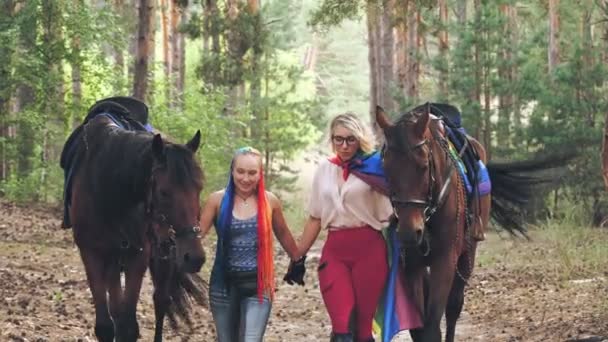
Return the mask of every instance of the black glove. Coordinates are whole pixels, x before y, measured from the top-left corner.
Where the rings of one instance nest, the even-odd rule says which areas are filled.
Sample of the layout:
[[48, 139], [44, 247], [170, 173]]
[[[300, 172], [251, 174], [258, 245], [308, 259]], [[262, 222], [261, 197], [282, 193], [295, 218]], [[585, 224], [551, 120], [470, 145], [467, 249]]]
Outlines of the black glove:
[[304, 281], [304, 277], [306, 269], [305, 265], [306, 255], [303, 255], [299, 260], [290, 262], [287, 272], [284, 277], [283, 280], [290, 285], [298, 284], [302, 286], [305, 285]]

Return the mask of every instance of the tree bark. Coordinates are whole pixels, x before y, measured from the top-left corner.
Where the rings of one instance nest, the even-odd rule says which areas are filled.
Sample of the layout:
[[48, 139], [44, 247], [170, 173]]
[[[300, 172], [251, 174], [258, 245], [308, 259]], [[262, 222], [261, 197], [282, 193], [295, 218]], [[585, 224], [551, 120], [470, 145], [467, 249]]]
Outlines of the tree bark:
[[380, 105], [378, 96], [379, 88], [378, 76], [380, 72], [378, 65], [378, 56], [377, 52], [379, 43], [378, 40], [378, 27], [379, 20], [378, 5], [377, 1], [369, 0], [367, 3], [367, 18], [368, 40], [368, 58], [370, 69], [370, 84], [369, 101], [370, 105], [369, 109], [370, 121], [372, 123], [374, 132], [377, 139], [381, 138], [383, 135], [381, 129], [377, 124], [375, 118], [376, 107]]
[[262, 76], [262, 71], [261, 60], [265, 46], [265, 42], [263, 40], [263, 25], [261, 15], [259, 11], [259, 0], [247, 0], [247, 11], [253, 22], [253, 28], [254, 36], [252, 44], [251, 63], [251, 71], [252, 77], [250, 87], [250, 93], [251, 113], [255, 123], [251, 126], [256, 130], [252, 132], [254, 137], [258, 139], [262, 138], [263, 133], [265, 129], [262, 126], [261, 96]]
[[[1, 45], [0, 48], [0, 57], [2, 60], [0, 63], [0, 181], [7, 179], [9, 174], [9, 159], [7, 145], [7, 141], [9, 138], [9, 117], [10, 111], [9, 107], [13, 84], [10, 61], [12, 58], [14, 47]], [[12, 0], [5, 0], [0, 7], [3, 12], [0, 16], [5, 20], [13, 16], [15, 7]]]
[[605, 187], [608, 192], [608, 111], [605, 117], [604, 129], [604, 133], [602, 141], [602, 149], [601, 153], [602, 167], [602, 173]]
[[171, 44], [172, 50], [171, 77], [172, 81], [171, 94], [171, 99], [170, 104], [172, 108], [177, 108], [181, 109], [183, 105], [184, 76], [185, 62], [185, 40], [184, 33], [179, 31], [180, 25], [187, 21], [187, 3], [185, 7], [180, 6], [180, 1], [176, 0], [173, 0], [171, 15], [171, 29], [172, 35]]
[[448, 13], [447, 0], [438, 0], [439, 10], [439, 15], [441, 26], [439, 33], [439, 57], [440, 61], [439, 74], [439, 98], [442, 100], [448, 100], [448, 76], [449, 68], [448, 61], [449, 63], [448, 54], [449, 49], [448, 34]]
[[406, 82], [406, 94], [407, 100], [411, 103], [417, 102], [419, 97], [419, 79], [420, 71], [419, 54], [420, 38], [418, 30], [419, 29], [420, 15], [419, 11], [416, 5], [413, 1], [410, 1], [408, 6], [407, 21], [408, 36], [407, 41], [408, 64]]
[[408, 58], [406, 47], [407, 47], [407, 4], [408, 0], [396, 0], [394, 15], [395, 20], [394, 39], [394, 67], [396, 86], [399, 90], [399, 92], [402, 96], [407, 97], [406, 93]]
[[[472, 100], [476, 103], [481, 107], [482, 78], [482, 67], [480, 59], [480, 45], [479, 41], [483, 33], [480, 26], [481, 24], [481, 8], [480, 0], [474, 0], [475, 18], [475, 34], [477, 37], [474, 44], [474, 75], [475, 83], [473, 96]], [[484, 141], [485, 145], [485, 140], [481, 139], [481, 130], [483, 123], [481, 112], [476, 124], [475, 128], [474, 136], [477, 140]]]
[[394, 83], [393, 72], [393, 47], [394, 43], [393, 34], [393, 20], [392, 15], [395, 4], [395, 0], [383, 0], [383, 10], [380, 23], [380, 31], [381, 43], [379, 47], [380, 64], [381, 80], [380, 86], [381, 88], [379, 100], [381, 101], [381, 104], [387, 112], [393, 112], [395, 108], [395, 104], [391, 92]]
[[560, 61], [559, 36], [559, 0], [549, 0], [549, 36], [548, 59], [548, 69], [549, 73], [553, 72], [553, 71]]
[[[160, 0], [161, 25], [162, 39], [163, 63], [163, 68], [165, 83], [165, 100], [169, 107], [172, 107], [173, 97], [171, 86], [172, 68], [172, 60], [173, 38], [174, 33], [173, 28], [172, 1], [168, 0]], [[169, 24], [169, 18], [170, 14], [171, 12], [171, 24]]]
[[154, 0], [139, 0], [138, 38], [137, 49], [134, 69], [133, 96], [145, 102], [148, 91], [148, 85], [149, 61], [152, 50], [151, 40], [152, 30], [151, 24], [154, 11]]
[[467, 20], [467, 4], [468, 0], [457, 0], [456, 5], [456, 15], [458, 24], [461, 26], [465, 25]]
[[511, 122], [511, 115], [513, 104], [511, 87], [513, 83], [511, 67], [512, 59], [512, 43], [510, 21], [511, 5], [504, 4], [500, 6], [500, 11], [505, 23], [502, 30], [502, 35], [505, 39], [505, 42], [501, 44], [499, 54], [498, 74], [502, 84], [508, 89], [501, 89], [498, 93], [498, 104], [499, 114], [497, 132], [497, 136], [498, 144], [505, 147], [510, 147], [510, 131], [509, 126]]

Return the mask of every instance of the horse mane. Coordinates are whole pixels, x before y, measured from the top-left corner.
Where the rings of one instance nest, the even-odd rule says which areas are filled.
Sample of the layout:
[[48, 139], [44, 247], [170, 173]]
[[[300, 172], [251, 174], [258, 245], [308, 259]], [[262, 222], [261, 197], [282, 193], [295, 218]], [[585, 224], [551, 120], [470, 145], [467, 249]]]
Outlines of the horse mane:
[[[100, 210], [101, 218], [122, 217], [127, 212], [145, 201], [152, 174], [152, 169], [154, 161], [154, 153], [152, 149], [152, 142], [154, 134], [143, 131], [127, 131], [111, 123], [106, 117], [94, 117], [84, 128], [84, 143], [80, 144], [80, 153], [85, 153], [89, 148], [89, 177], [86, 181], [90, 184], [94, 198]], [[199, 189], [203, 186], [203, 173], [188, 147], [164, 141], [164, 161], [163, 166], [167, 169], [171, 183], [181, 187], [194, 186]]]

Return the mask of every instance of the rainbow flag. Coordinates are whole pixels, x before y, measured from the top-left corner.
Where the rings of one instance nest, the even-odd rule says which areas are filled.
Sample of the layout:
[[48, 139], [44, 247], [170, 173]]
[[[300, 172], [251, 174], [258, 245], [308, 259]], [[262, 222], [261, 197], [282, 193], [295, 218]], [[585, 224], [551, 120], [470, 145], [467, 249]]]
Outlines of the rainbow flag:
[[419, 313], [414, 303], [406, 291], [406, 289], [402, 274], [402, 270], [399, 266], [399, 242], [396, 235], [396, 227], [393, 224], [384, 230], [384, 236], [387, 243], [388, 258], [389, 264], [389, 273], [384, 293], [379, 304], [373, 324], [373, 328], [375, 335], [381, 337], [381, 342], [390, 342], [395, 335], [404, 330], [414, 329], [422, 326], [422, 321]]

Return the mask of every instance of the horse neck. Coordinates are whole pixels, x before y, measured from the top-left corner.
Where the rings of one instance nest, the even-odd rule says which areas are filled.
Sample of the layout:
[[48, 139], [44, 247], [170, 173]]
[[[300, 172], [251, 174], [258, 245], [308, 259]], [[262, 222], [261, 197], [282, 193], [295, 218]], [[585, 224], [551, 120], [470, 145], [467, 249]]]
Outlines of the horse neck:
[[110, 210], [119, 210], [134, 207], [145, 199], [147, 188], [151, 176], [153, 161], [151, 147], [151, 140], [146, 137], [137, 136], [129, 132], [114, 132], [115, 136], [99, 142], [99, 150], [94, 153], [92, 162], [90, 166], [91, 170], [89, 180], [96, 192], [96, 196], [101, 202], [108, 201], [105, 205]]
[[[429, 126], [429, 130], [432, 136], [429, 140], [434, 166], [434, 175], [435, 183], [433, 196], [436, 201], [440, 201], [439, 197], [441, 192], [450, 177], [451, 183], [447, 185], [447, 191], [441, 205], [437, 210], [437, 214], [452, 220], [456, 211], [463, 209], [458, 207], [457, 200], [460, 195], [456, 191], [463, 191], [460, 187], [465, 186], [461, 182], [458, 167], [454, 162], [449, 154], [448, 150], [442, 145], [448, 142], [441, 128], [439, 120], [433, 120]], [[467, 204], [461, 203], [461, 206]]]

